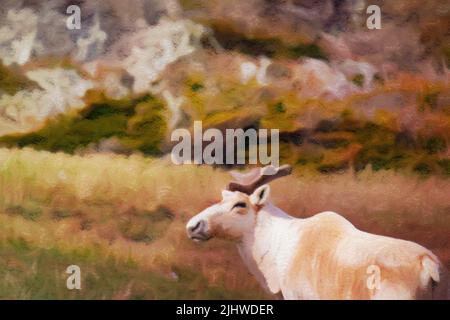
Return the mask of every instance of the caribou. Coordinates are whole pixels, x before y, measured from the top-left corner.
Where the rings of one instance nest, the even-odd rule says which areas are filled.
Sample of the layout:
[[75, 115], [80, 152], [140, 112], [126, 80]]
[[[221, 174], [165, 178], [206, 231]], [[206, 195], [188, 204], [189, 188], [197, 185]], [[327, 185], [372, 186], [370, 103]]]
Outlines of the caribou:
[[234, 179], [222, 193], [222, 201], [207, 208], [190, 219], [186, 225], [188, 237], [196, 241], [206, 241], [213, 237], [229, 239], [234, 241], [243, 260], [249, 270], [266, 290], [277, 297], [288, 299], [442, 299], [448, 298], [448, 286], [447, 273], [439, 259], [429, 250], [413, 242], [368, 233], [360, 230], [339, 214], [330, 211], [322, 212], [307, 218], [296, 218], [286, 213], [271, 202], [269, 182], [291, 173], [292, 169], [288, 164], [277, 168], [270, 166], [255, 169], [245, 174], [233, 173]]

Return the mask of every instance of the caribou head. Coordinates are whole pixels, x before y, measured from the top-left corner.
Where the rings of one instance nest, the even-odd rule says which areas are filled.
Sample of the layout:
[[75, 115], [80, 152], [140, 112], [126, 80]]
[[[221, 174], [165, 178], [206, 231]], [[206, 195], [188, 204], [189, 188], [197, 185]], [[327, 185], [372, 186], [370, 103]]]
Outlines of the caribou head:
[[186, 226], [188, 235], [192, 239], [198, 241], [206, 241], [212, 237], [227, 238], [225, 239], [239, 240], [245, 234], [253, 230], [256, 223], [256, 214], [268, 201], [270, 190], [268, 183], [273, 180], [291, 173], [292, 169], [288, 164], [280, 167], [267, 166], [263, 168], [257, 168], [245, 174], [232, 172], [232, 176], [236, 181], [229, 183], [227, 189], [222, 191], [222, 201], [207, 208], [190, 219]]

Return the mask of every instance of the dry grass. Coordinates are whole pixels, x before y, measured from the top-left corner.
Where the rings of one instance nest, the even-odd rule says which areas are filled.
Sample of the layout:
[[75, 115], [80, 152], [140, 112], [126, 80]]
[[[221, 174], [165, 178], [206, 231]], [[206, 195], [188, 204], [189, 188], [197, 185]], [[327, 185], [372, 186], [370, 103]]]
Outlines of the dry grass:
[[[230, 177], [225, 171], [205, 166], [174, 166], [166, 159], [151, 160], [136, 156], [91, 155], [83, 157], [34, 151], [30, 149], [16, 150], [0, 149], [0, 213], [0, 240], [4, 244], [18, 238], [35, 251], [56, 249], [64, 254], [92, 248], [101, 253], [90, 265], [100, 265], [110, 257], [126, 262], [132, 259], [141, 273], [151, 273], [168, 280], [175, 274], [201, 275], [204, 283], [193, 276], [179, 277], [174, 283], [182, 281], [188, 287], [194, 287], [196, 295], [191, 298], [217, 297], [266, 297], [242, 264], [232, 244], [217, 239], [200, 245], [186, 239], [184, 227], [187, 219], [220, 198], [220, 192]], [[372, 172], [367, 170], [356, 176], [350, 172], [338, 175], [320, 176], [297, 172], [292, 176], [273, 183], [273, 201], [283, 209], [296, 216], [308, 216], [320, 211], [331, 210], [341, 213], [358, 227], [366, 231], [399, 237], [417, 242], [433, 250], [450, 268], [450, 180], [434, 177], [425, 180], [389, 171]], [[164, 297], [183, 297], [183, 295], [168, 293], [168, 286], [121, 284], [112, 289], [114, 296], [100, 291], [93, 297], [134, 298], [133, 291], [140, 291], [143, 298]], [[209, 295], [201, 294], [208, 288], [220, 288], [224, 293]], [[50, 289], [44, 297], [67, 297]], [[14, 249], [11, 255], [14, 262]], [[247, 295], [237, 296], [239, 292]]]

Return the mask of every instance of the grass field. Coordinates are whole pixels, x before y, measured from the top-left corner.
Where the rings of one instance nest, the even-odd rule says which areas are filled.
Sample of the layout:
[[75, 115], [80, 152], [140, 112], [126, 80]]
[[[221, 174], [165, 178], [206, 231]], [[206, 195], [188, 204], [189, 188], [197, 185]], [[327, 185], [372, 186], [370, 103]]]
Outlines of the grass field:
[[[243, 265], [232, 243], [216, 239], [202, 244], [193, 243], [185, 236], [185, 224], [190, 217], [220, 198], [220, 191], [230, 179], [226, 171], [205, 166], [176, 166], [166, 159], [153, 159], [136, 156], [91, 155], [82, 157], [44, 151], [0, 149], [0, 298], [37, 299], [155, 299], [188, 299], [268, 298]], [[297, 170], [293, 175], [273, 183], [273, 202], [294, 216], [305, 217], [324, 210], [338, 211], [362, 230], [398, 237], [417, 242], [432, 249], [450, 268], [450, 178], [430, 176], [426, 177], [381, 170], [373, 173], [369, 167], [357, 174], [350, 171], [341, 174], [319, 175]], [[80, 265], [82, 275], [82, 290], [72, 292], [66, 288], [66, 267], [72, 264]]]

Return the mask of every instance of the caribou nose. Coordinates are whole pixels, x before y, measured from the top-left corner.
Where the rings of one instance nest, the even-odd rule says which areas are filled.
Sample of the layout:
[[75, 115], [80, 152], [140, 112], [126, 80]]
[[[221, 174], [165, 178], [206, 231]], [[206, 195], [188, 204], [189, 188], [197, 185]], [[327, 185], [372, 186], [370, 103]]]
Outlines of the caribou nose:
[[203, 220], [199, 220], [199, 221], [193, 224], [189, 225], [188, 224], [187, 230], [189, 235], [195, 234], [196, 232], [202, 230], [203, 224], [204, 226], [204, 222]]
[[205, 241], [210, 239], [211, 237], [208, 233], [207, 229], [207, 225], [206, 221], [202, 220], [197, 220], [199, 221], [193, 221], [188, 223], [187, 228], [187, 233], [190, 238], [195, 241]]

